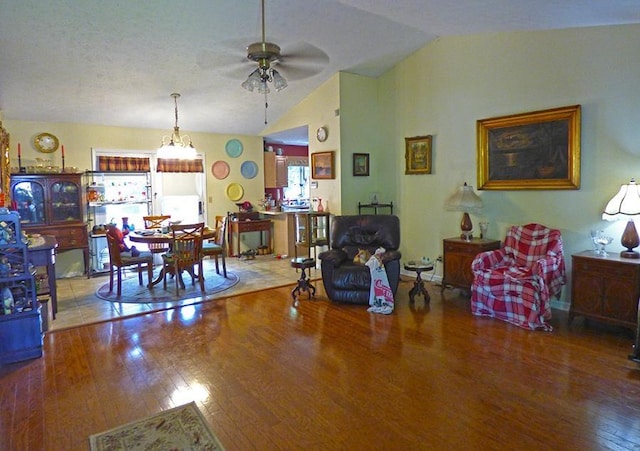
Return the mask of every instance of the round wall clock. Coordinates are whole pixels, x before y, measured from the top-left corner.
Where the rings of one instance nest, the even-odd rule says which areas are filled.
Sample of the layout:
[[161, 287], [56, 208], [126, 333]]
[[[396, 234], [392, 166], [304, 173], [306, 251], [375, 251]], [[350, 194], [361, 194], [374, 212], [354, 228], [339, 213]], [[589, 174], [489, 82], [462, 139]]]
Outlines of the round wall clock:
[[34, 139], [34, 145], [36, 149], [40, 152], [45, 153], [50, 153], [54, 152], [58, 149], [59, 145], [59, 141], [57, 137], [49, 133], [39, 133]]
[[317, 130], [317, 138], [319, 142], [325, 142], [328, 136], [328, 131], [326, 127], [319, 127]]

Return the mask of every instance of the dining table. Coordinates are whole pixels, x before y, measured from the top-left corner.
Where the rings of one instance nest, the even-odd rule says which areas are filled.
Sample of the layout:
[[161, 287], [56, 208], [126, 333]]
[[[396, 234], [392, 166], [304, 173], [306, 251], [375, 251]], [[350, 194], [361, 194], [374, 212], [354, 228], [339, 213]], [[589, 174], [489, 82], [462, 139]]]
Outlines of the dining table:
[[[144, 229], [142, 230], [131, 231], [127, 236], [131, 242], [136, 243], [153, 244], [151, 243], [168, 244], [171, 249], [173, 242], [173, 236], [171, 232], [164, 232], [160, 229]], [[202, 236], [203, 240], [214, 239], [215, 237], [216, 230], [207, 227], [203, 229]], [[150, 286], [154, 286], [163, 281], [165, 274], [165, 268], [164, 265], [158, 275], [150, 284]]]

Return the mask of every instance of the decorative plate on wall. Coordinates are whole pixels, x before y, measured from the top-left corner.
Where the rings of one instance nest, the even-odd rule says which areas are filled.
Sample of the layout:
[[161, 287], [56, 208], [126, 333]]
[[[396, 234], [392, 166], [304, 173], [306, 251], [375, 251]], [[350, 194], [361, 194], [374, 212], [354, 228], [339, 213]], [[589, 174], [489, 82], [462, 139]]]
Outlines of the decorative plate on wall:
[[258, 165], [253, 161], [244, 161], [241, 166], [241, 173], [245, 178], [249, 179], [253, 179], [257, 175], [258, 171]]
[[212, 173], [214, 177], [220, 180], [225, 179], [229, 174], [230, 170], [229, 165], [224, 161], [220, 160], [215, 162], [214, 162], [211, 168]]
[[226, 143], [225, 148], [226, 152], [230, 157], [235, 158], [239, 157], [242, 153], [243, 151], [243, 146], [241, 142], [237, 139], [231, 139]]
[[226, 190], [226, 194], [229, 199], [234, 202], [239, 200], [243, 197], [244, 191], [242, 185], [238, 183], [231, 183], [227, 186]]

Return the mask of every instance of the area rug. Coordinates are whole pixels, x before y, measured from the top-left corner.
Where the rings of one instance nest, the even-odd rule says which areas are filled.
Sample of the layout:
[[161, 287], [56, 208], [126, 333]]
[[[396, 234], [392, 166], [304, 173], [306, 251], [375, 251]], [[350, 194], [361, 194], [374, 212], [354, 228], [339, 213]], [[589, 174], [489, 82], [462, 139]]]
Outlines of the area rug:
[[[99, 287], [96, 292], [96, 296], [101, 299], [113, 302], [124, 303], [156, 303], [188, 300], [195, 298], [205, 298], [228, 289], [234, 286], [239, 282], [239, 278], [235, 273], [227, 271], [227, 279], [213, 271], [205, 271], [205, 289], [204, 294], [200, 289], [199, 284], [192, 285], [190, 276], [185, 273], [184, 280], [186, 289], [180, 289], [179, 296], [176, 295], [175, 280], [171, 278], [167, 278], [167, 289], [165, 290], [161, 282], [150, 289], [143, 285], [139, 285], [137, 274], [133, 277], [128, 278], [122, 281], [122, 293], [120, 297], [117, 296], [117, 281], [114, 276], [114, 288], [112, 292], [109, 292], [109, 282]], [[146, 282], [146, 274], [142, 281]]]
[[108, 451], [163, 450], [225, 450], [210, 429], [204, 417], [193, 401], [191, 403], [167, 410], [145, 418], [89, 437], [91, 451]]

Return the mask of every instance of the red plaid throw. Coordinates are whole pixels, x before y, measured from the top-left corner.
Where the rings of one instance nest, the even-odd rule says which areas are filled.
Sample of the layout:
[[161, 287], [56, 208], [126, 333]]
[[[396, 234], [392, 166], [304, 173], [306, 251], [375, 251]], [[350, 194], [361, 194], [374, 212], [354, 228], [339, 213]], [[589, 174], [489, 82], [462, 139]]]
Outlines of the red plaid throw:
[[550, 300], [551, 296], [559, 297], [566, 279], [562, 240], [559, 230], [551, 229], [539, 224], [530, 224], [522, 226], [513, 226], [507, 234], [503, 249], [479, 253], [472, 263], [474, 279], [471, 289], [471, 308], [474, 315], [489, 316], [500, 319], [527, 329], [543, 329], [551, 332], [552, 328], [548, 321], [551, 317]]

